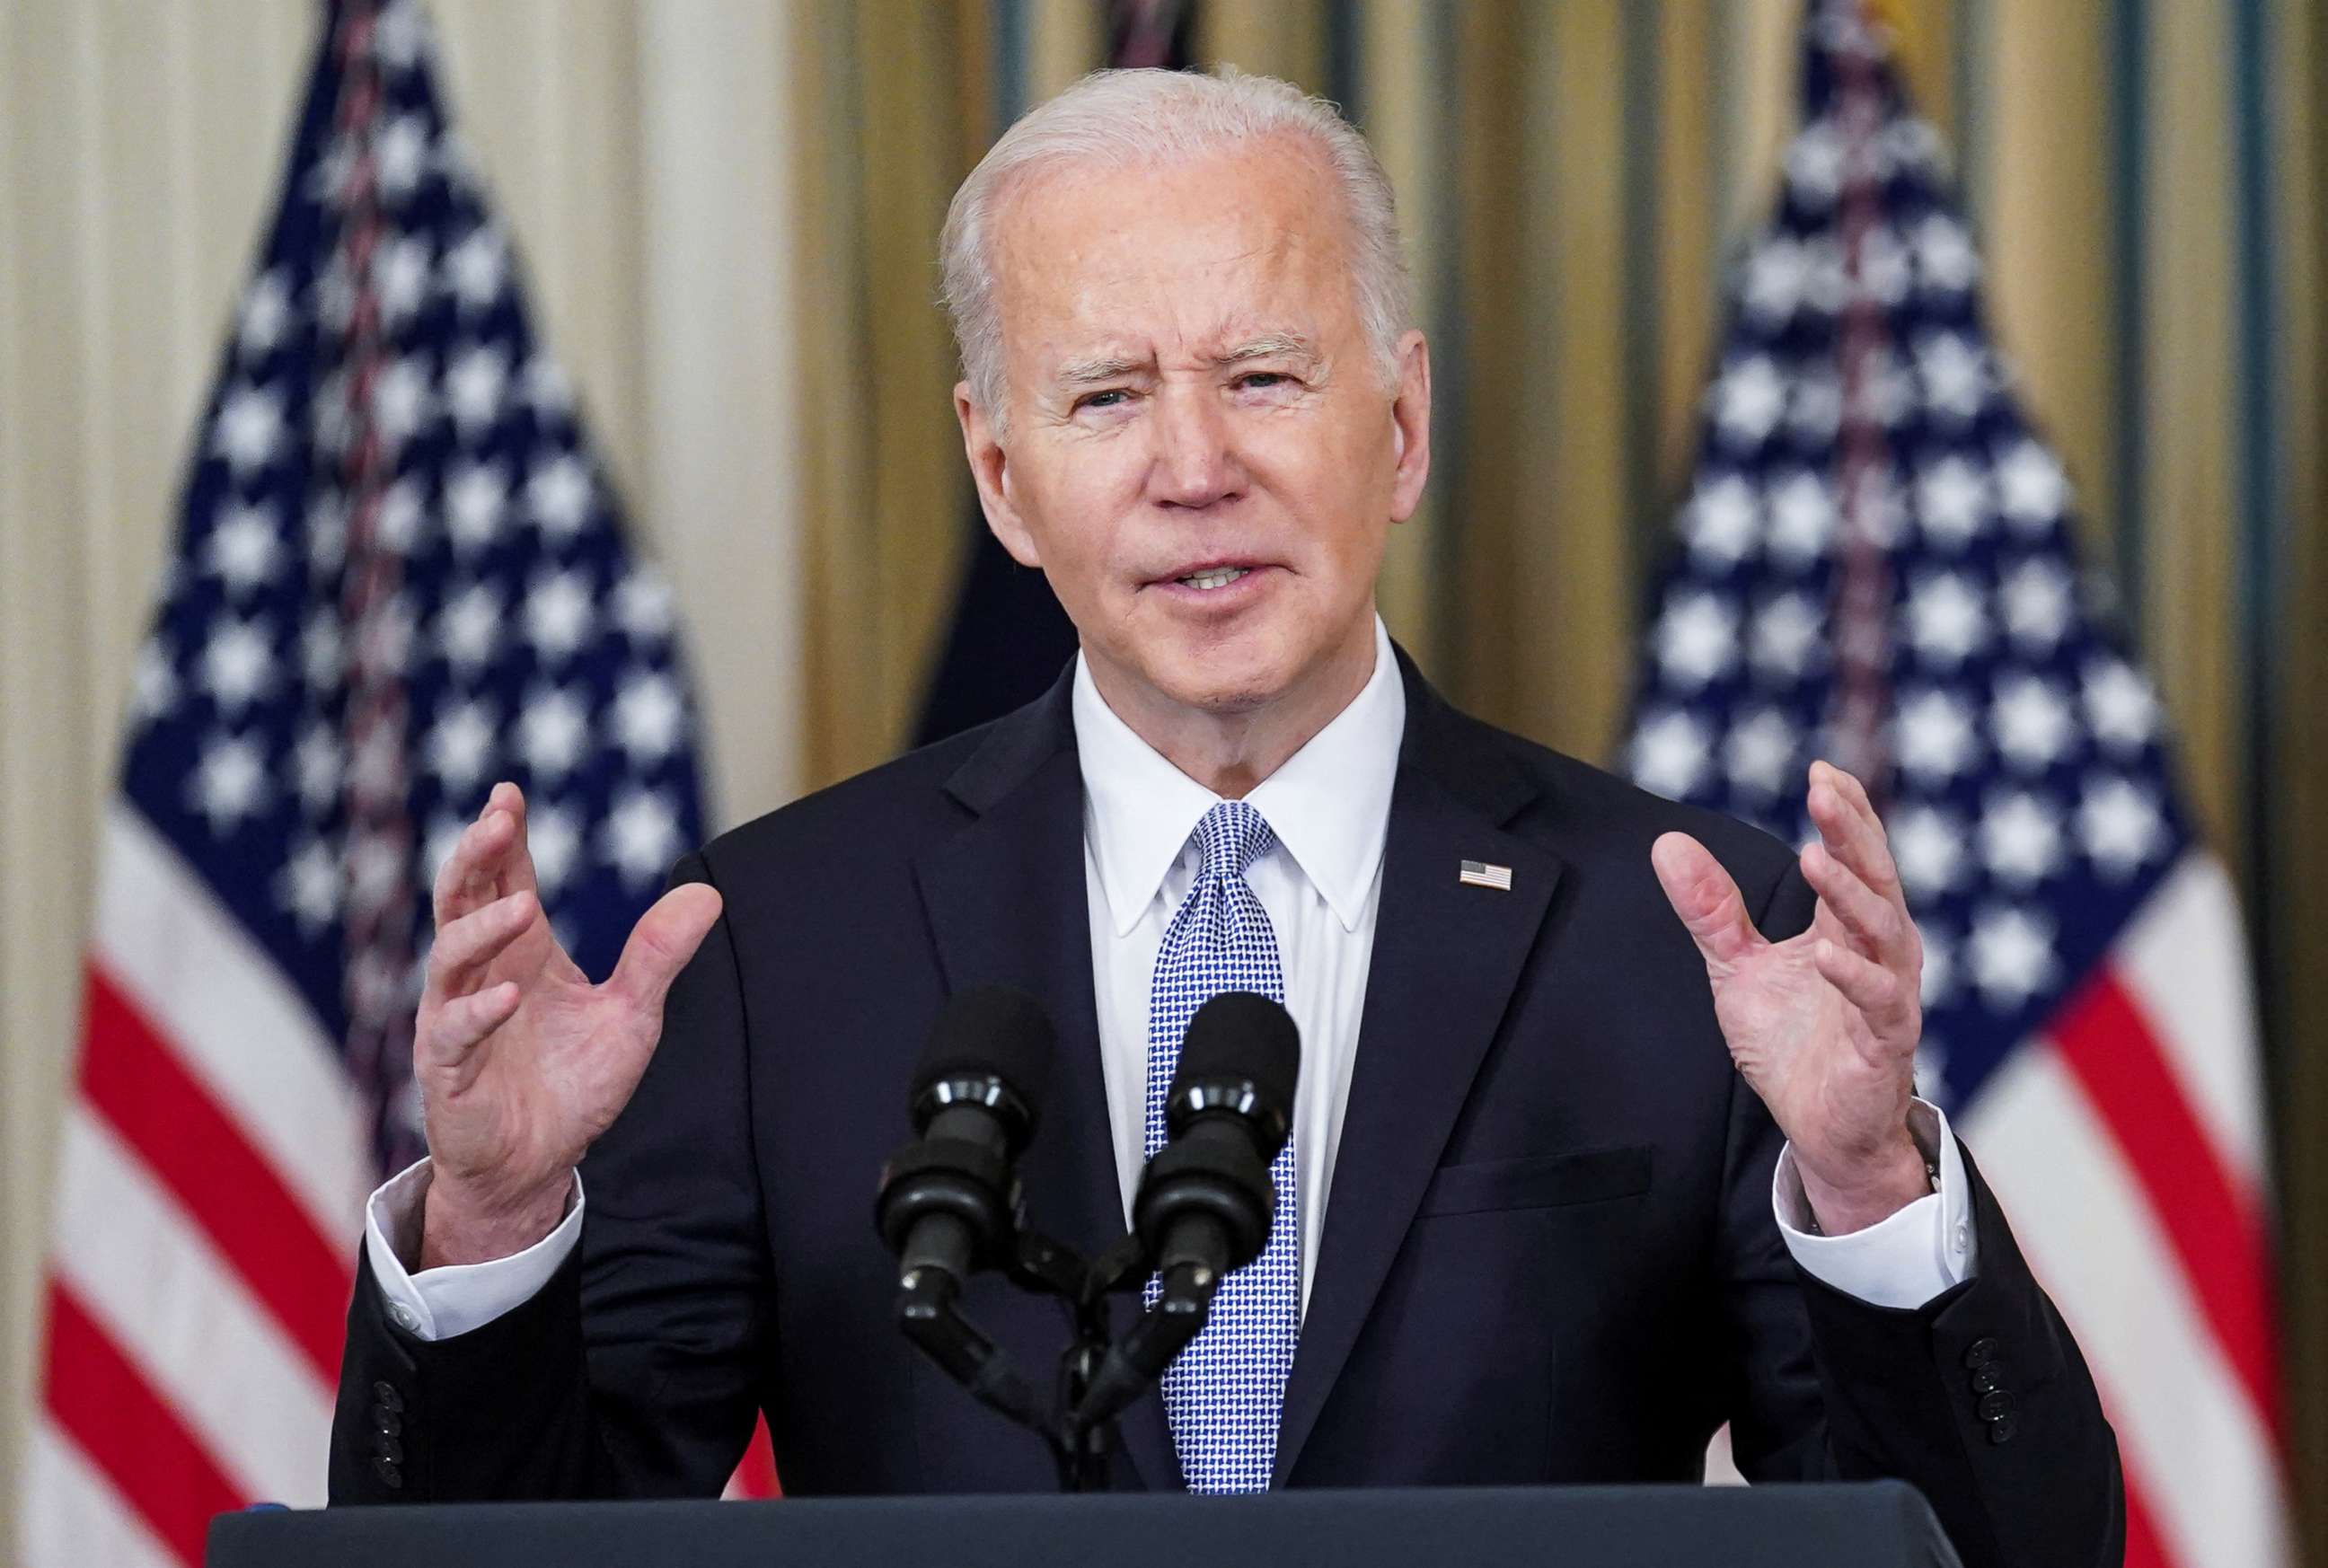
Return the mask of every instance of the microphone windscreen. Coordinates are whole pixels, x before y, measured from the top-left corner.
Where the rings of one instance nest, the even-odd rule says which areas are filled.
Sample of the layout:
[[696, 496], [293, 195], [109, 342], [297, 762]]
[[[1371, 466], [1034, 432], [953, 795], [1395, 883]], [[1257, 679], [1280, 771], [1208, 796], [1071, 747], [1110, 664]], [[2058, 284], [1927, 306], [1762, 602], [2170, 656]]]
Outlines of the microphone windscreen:
[[912, 1092], [916, 1099], [933, 1084], [951, 1076], [992, 1075], [1008, 1085], [1032, 1113], [1038, 1113], [1045, 1099], [1056, 1046], [1056, 1032], [1041, 1003], [1024, 991], [999, 985], [976, 987], [955, 993], [941, 1010], [915, 1070]]
[[1257, 993], [1229, 991], [1209, 1000], [1196, 1011], [1185, 1036], [1171, 1092], [1177, 1097], [1184, 1086], [1206, 1078], [1243, 1078], [1252, 1083], [1263, 1104], [1283, 1119], [1290, 1120], [1300, 1061], [1299, 1028], [1283, 1006]]

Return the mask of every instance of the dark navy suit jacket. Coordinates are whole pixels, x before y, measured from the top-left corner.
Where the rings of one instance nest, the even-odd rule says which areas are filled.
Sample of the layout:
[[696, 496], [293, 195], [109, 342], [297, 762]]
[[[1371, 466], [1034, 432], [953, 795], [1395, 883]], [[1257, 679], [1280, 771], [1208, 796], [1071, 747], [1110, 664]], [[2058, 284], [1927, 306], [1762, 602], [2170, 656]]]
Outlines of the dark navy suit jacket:
[[[1726, 1055], [1700, 958], [1653, 878], [1648, 846], [1668, 828], [1694, 832], [1730, 868], [1766, 934], [1802, 930], [1815, 904], [1786, 847], [1737, 822], [1677, 806], [1460, 714], [1401, 660], [1409, 698], [1360, 1041], [1316, 1275], [1284, 1407], [1276, 1479], [1289, 1486], [1694, 1480], [1710, 1435], [1726, 1420], [1750, 1479], [1903, 1476], [1928, 1494], [1968, 1564], [2117, 1563], [2124, 1509], [2115, 1443], [2079, 1355], [1969, 1162], [1979, 1273], [1920, 1311], [1886, 1310], [1849, 1299], [1797, 1271], [1776, 1229], [1769, 1190], [1781, 1136]], [[531, 1302], [473, 1333], [430, 1345], [391, 1326], [367, 1272], [352, 1307], [331, 1469], [334, 1500], [716, 1494], [764, 1410], [789, 1493], [1050, 1489], [1047, 1451], [950, 1385], [892, 1327], [895, 1270], [870, 1222], [879, 1165], [904, 1136], [910, 1069], [945, 995], [977, 982], [1009, 982], [1044, 998], [1061, 1036], [1050, 1106], [1022, 1168], [1032, 1224], [1094, 1254], [1123, 1228], [1097, 1043], [1075, 735], [1065, 680], [1034, 706], [766, 815], [689, 858], [679, 875], [718, 887], [726, 912], [670, 996], [664, 1039], [633, 1102], [584, 1162], [587, 1212], [577, 1253]], [[984, 1277], [969, 1294], [970, 1312], [1030, 1372], [1050, 1367], [1065, 1332], [1058, 1309]], [[1180, 1485], [1161, 1402], [1151, 1394], [1124, 1419], [1121, 1485]], [[1511, 866], [1510, 892], [1459, 884], [1462, 859]]]

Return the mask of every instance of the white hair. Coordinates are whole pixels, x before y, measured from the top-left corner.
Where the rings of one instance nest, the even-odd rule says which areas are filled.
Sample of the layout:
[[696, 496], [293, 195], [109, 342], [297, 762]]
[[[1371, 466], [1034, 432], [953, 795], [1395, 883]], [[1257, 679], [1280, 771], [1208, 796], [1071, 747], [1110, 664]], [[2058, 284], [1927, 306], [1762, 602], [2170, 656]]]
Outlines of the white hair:
[[1394, 188], [1368, 144], [1329, 101], [1307, 95], [1289, 82], [1225, 66], [1214, 74], [1152, 69], [1104, 70], [1092, 74], [1018, 118], [965, 179], [952, 201], [942, 235], [943, 292], [972, 401], [1003, 431], [1006, 380], [991, 251], [994, 223], [1014, 181], [1034, 171], [1070, 164], [1126, 169], [1194, 158], [1246, 142], [1284, 134], [1305, 137], [1315, 146], [1342, 190], [1350, 223], [1350, 265], [1360, 322], [1385, 390], [1396, 386], [1396, 340], [1413, 322], [1411, 287], [1399, 236]]

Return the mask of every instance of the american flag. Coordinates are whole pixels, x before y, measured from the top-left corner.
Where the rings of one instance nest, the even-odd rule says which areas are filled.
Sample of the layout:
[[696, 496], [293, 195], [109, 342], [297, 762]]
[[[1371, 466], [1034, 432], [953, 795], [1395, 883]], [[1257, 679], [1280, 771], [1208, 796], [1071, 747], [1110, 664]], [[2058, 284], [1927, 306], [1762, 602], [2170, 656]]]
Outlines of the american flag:
[[499, 777], [528, 790], [531, 849], [552, 922], [584, 968], [603, 975], [676, 857], [702, 833], [693, 726], [666, 583], [623, 544], [606, 474], [591, 456], [568, 385], [530, 327], [510, 249], [432, 83], [428, 29], [416, 4], [329, 5], [273, 229], [239, 308], [184, 480], [177, 541], [136, 672], [121, 783], [106, 815], [77, 1098], [67, 1113], [49, 1285], [44, 1396], [29, 1454], [22, 1559], [31, 1568], [198, 1563], [208, 1516], [258, 1499], [320, 1503], [334, 1385], [365, 1193], [418, 1148], [409, 1040], [433, 869]]
[[1805, 124], [1788, 149], [1777, 209], [1727, 277], [1725, 335], [1704, 407], [1700, 456], [1674, 558], [1657, 590], [1627, 765], [1647, 788], [1758, 822], [1797, 844], [1813, 836], [1803, 806], [1807, 762], [1822, 755], [1863, 774], [1881, 804], [1927, 950], [1920, 1081], [1979, 1154], [2026, 1253], [2086, 1349], [2120, 1440], [2129, 1489], [2129, 1564], [2258, 1566], [2289, 1555], [2262, 1096], [2248, 964], [2233, 888], [2177, 803], [2158, 699], [2113, 620], [2107, 586], [2079, 569], [2065, 471], [2029, 420], [1980, 319], [1980, 257], [1947, 182], [1938, 136], [1906, 101], [1880, 33], [1846, 0], [1820, 0], [1805, 25]]

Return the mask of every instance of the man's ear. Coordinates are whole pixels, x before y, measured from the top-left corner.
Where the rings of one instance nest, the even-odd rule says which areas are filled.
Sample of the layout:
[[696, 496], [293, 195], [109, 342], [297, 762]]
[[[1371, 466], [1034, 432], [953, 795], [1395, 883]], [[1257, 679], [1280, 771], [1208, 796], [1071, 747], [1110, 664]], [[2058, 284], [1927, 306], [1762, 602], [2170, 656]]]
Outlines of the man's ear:
[[1022, 566], [1040, 569], [1041, 563], [1031, 530], [1028, 529], [1011, 497], [1013, 487], [1008, 452], [995, 435], [988, 413], [974, 403], [966, 380], [954, 387], [953, 400], [966, 455], [987, 525], [1009, 554]]
[[1431, 450], [1431, 373], [1427, 342], [1422, 331], [1411, 329], [1400, 338], [1397, 357], [1399, 371], [1398, 389], [1391, 410], [1394, 426], [1394, 474], [1390, 516], [1393, 522], [1404, 522], [1418, 508], [1429, 471]]

